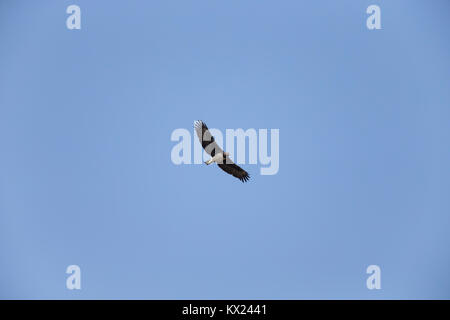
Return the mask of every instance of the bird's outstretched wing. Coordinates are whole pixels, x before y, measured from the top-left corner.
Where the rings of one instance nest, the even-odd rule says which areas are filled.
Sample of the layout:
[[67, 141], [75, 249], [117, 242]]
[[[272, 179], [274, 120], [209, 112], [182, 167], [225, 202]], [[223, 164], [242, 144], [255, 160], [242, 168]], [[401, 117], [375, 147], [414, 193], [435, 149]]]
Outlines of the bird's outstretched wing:
[[197, 121], [194, 123], [194, 127], [197, 135], [202, 146], [208, 154], [212, 157], [216, 154], [223, 152], [223, 150], [218, 146], [205, 123], [201, 121]]
[[228, 157], [226, 157], [225, 162], [221, 164], [219, 163], [217, 164], [221, 169], [239, 179], [240, 181], [245, 182], [249, 180], [250, 179], [250, 175], [243, 169], [237, 165]]

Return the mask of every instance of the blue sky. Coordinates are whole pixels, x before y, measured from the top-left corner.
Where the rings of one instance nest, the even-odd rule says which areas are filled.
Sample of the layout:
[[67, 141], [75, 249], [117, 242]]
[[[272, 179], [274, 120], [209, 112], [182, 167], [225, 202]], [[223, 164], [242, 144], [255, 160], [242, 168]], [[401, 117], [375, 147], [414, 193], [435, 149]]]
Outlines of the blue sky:
[[[448, 1], [254, 1], [142, 1], [36, 1], [3, 0], [0, 6], [0, 298], [58, 299], [382, 299], [450, 299], [450, 196], [450, 125], [450, 26]], [[245, 185], [216, 168], [197, 165], [174, 165], [170, 160], [172, 130], [191, 127], [198, 118], [215, 128], [278, 128], [280, 132], [280, 171], [274, 176], [260, 176], [258, 165], [243, 165], [253, 178]], [[82, 30], [66, 29], [66, 8], [73, 3], [82, 7]], [[82, 290], [66, 290], [66, 269], [72, 263], [81, 266]], [[369, 31], [366, 27], [366, 8], [372, 4], [380, 5], [382, 30]], [[382, 290], [366, 289], [366, 267], [373, 264], [380, 265]]]

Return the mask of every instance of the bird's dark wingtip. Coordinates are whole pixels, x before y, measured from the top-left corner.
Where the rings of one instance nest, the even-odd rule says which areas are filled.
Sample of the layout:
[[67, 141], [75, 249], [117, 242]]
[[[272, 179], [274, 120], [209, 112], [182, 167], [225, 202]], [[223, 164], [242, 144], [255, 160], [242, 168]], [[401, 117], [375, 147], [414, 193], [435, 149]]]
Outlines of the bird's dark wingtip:
[[250, 179], [250, 175], [248, 173], [247, 175], [242, 177], [241, 179], [240, 177], [241, 182], [245, 183], [246, 182]]

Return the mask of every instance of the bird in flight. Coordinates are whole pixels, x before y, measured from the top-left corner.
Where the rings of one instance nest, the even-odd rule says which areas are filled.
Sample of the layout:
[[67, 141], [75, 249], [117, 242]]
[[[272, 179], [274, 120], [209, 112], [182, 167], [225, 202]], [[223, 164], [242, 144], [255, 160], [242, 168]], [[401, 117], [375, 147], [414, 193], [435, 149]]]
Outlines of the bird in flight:
[[206, 124], [201, 121], [197, 121], [193, 124], [197, 135], [203, 148], [212, 158], [204, 163], [208, 165], [214, 162], [225, 172], [232, 175], [240, 180], [240, 181], [245, 182], [249, 180], [250, 176], [247, 172], [233, 162], [229, 157], [229, 153], [222, 150], [215, 141], [214, 137], [211, 134]]

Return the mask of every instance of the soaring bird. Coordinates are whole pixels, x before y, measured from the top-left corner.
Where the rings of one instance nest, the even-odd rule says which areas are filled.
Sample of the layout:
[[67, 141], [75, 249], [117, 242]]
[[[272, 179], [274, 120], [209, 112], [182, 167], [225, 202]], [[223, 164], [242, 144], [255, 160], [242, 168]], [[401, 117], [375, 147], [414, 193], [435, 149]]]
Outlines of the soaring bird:
[[196, 121], [194, 124], [194, 128], [202, 146], [207, 153], [211, 156], [211, 159], [204, 163], [208, 165], [214, 162], [225, 172], [232, 175], [240, 180], [240, 181], [245, 182], [249, 180], [250, 176], [247, 172], [233, 162], [229, 157], [229, 153], [222, 150], [215, 141], [208, 128], [204, 122], [200, 121]]

